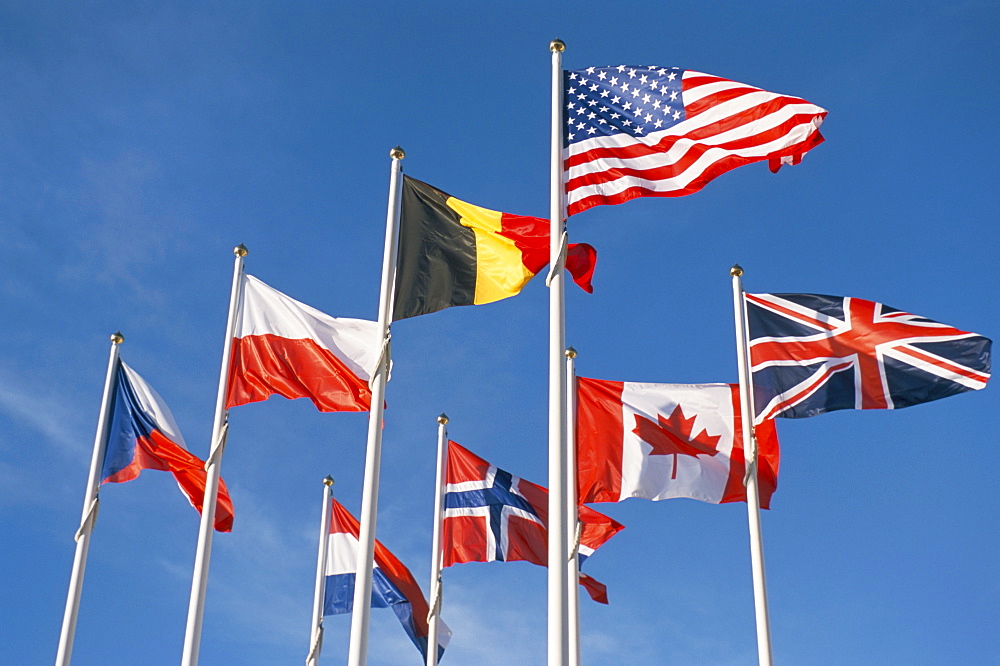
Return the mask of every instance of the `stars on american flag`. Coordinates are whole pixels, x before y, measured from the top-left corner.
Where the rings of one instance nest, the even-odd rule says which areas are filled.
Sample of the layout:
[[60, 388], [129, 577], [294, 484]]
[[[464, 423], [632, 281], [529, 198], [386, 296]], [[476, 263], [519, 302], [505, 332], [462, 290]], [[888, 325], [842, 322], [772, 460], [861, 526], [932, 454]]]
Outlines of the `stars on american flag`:
[[565, 71], [564, 76], [564, 111], [566, 122], [565, 141], [566, 145], [594, 136], [607, 136], [622, 133], [635, 137], [643, 137], [649, 133], [664, 130], [684, 120], [685, 116], [681, 95], [682, 70], [675, 68], [630, 66], [621, 65], [612, 67], [589, 67], [585, 69]]

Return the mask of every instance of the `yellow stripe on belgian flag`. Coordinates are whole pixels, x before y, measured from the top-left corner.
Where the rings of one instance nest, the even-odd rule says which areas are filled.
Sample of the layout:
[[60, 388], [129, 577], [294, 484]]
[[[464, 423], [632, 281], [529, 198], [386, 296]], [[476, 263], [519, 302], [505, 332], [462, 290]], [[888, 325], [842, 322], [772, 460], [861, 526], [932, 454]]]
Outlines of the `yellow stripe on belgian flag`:
[[475, 235], [476, 261], [476, 276], [474, 304], [484, 304], [517, 295], [534, 275], [524, 265], [521, 251], [512, 239], [501, 236], [503, 213], [486, 209], [449, 197], [446, 201], [447, 206], [458, 213], [461, 224], [472, 229]]

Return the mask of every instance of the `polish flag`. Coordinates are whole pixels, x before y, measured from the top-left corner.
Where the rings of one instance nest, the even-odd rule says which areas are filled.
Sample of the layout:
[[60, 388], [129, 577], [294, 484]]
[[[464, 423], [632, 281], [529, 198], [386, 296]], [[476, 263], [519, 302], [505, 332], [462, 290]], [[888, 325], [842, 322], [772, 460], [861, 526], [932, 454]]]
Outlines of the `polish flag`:
[[[746, 501], [746, 490], [743, 483], [746, 471], [738, 385], [720, 384], [657, 384], [599, 380], [579, 377], [577, 423], [578, 487], [580, 502], [616, 502], [632, 497], [654, 500], [685, 497], [712, 503]], [[767, 508], [777, 484], [779, 453], [777, 434], [772, 419], [755, 426], [759, 452], [758, 485], [761, 506]]]
[[[419, 586], [408, 569], [389, 551], [376, 540], [374, 563], [371, 606], [375, 608], [392, 608], [408, 636], [425, 658], [428, 640], [428, 620], [429, 606]], [[359, 548], [359, 521], [336, 500], [332, 498], [331, 519], [327, 543], [326, 578], [323, 616], [352, 613], [356, 575], [357, 555]], [[442, 655], [451, 637], [451, 630], [439, 619], [438, 644], [438, 658]]]
[[[123, 362], [119, 362], [108, 438], [101, 477], [102, 483], [130, 481], [138, 477], [143, 469], [155, 469], [171, 472], [188, 501], [201, 513], [204, 500], [206, 477], [203, 460], [187, 451], [183, 438], [169, 409], [163, 400], [141, 376]], [[231, 532], [233, 521], [233, 505], [224, 481], [220, 480], [215, 517], [215, 530]]]
[[377, 333], [377, 322], [333, 317], [295, 300], [249, 275], [244, 274], [230, 369], [227, 408], [264, 400], [275, 394], [291, 399], [307, 397], [322, 411], [369, 411], [371, 400], [369, 382], [376, 368], [381, 351]]

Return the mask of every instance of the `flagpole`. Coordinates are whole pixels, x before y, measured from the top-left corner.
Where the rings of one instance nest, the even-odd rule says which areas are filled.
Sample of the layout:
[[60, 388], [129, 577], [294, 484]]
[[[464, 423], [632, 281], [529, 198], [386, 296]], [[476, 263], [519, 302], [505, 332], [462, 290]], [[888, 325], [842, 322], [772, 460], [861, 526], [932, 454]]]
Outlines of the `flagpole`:
[[244, 260], [248, 253], [247, 248], [241, 244], [234, 248], [235, 257], [228, 317], [219, 379], [210, 453], [205, 465], [207, 474], [198, 541], [195, 558], [181, 666], [197, 666], [199, 654], [209, 567], [219, 485], [221, 459], [224, 451], [228, 412], [226, 407], [232, 346], [238, 315], [243, 282]]
[[428, 621], [428, 636], [426, 666], [438, 666], [438, 642], [439, 624], [442, 601], [442, 581], [441, 577], [442, 563], [442, 535], [444, 504], [444, 481], [447, 462], [447, 424], [449, 420], [446, 414], [442, 413], [437, 419], [438, 428], [436, 482], [435, 489], [434, 524], [432, 536], [431, 579], [429, 590], [430, 598]]
[[325, 584], [330, 522], [330, 514], [332, 490], [334, 479], [329, 475], [322, 480], [324, 484], [317, 561], [310, 640], [310, 650], [306, 659], [306, 666], [318, 666], [322, 646], [323, 626], [323, 615], [325, 595]]
[[757, 442], [753, 432], [754, 406], [750, 378], [750, 363], [747, 341], [746, 308], [742, 282], [743, 269], [737, 264], [730, 269], [733, 291], [740, 394], [742, 434], [747, 471], [745, 479], [747, 502], [754, 598], [759, 662], [761, 666], [770, 666], [772, 660], [768, 609], [758, 486]]
[[565, 347], [565, 296], [563, 268], [567, 238], [565, 233], [564, 214], [562, 151], [562, 57], [566, 44], [557, 39], [550, 42], [551, 62], [550, 225], [550, 270], [547, 281], [550, 291], [549, 321], [550, 325], [549, 355], [549, 457], [548, 630], [548, 666], [568, 666], [569, 633], [568, 628], [568, 543], [566, 529], [566, 405], [563, 359]]
[[381, 349], [381, 356], [371, 381], [371, 404], [368, 430], [365, 470], [360, 520], [359, 543], [348, 661], [350, 666], [361, 666], [366, 663], [373, 570], [385, 389], [390, 362], [389, 334], [395, 273], [400, 208], [399, 203], [402, 185], [401, 172], [401, 161], [406, 155], [398, 145], [390, 151], [391, 163], [390, 181], [378, 317], [378, 343]]
[[570, 550], [567, 571], [567, 589], [569, 596], [568, 621], [569, 645], [568, 658], [571, 666], [579, 666], [581, 658], [580, 649], [579, 566], [579, 544], [578, 539], [580, 527], [577, 486], [576, 421], [576, 387], [575, 360], [577, 353], [573, 347], [568, 347], [565, 351], [566, 392], [568, 409], [566, 418], [567, 428], [567, 469], [566, 486], [567, 490], [566, 521], [567, 537]]
[[76, 548], [56, 659], [56, 666], [66, 666], [70, 663], [82, 590], [90, 539], [97, 516], [99, 501], [100, 476], [107, 446], [109, 424], [113, 402], [116, 374], [119, 362], [119, 346], [125, 340], [119, 331], [110, 336], [111, 346], [93, 450], [87, 487], [84, 498], [81, 521], [75, 537]]

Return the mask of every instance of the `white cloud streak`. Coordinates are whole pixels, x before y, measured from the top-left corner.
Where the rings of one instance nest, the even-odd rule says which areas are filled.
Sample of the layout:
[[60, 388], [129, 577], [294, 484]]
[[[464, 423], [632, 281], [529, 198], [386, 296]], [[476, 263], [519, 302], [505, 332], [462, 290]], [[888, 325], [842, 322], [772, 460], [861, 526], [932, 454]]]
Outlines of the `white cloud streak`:
[[[46, 395], [8, 388], [14, 386], [23, 386], [21, 382], [11, 381], [9, 377], [0, 377], [0, 409], [44, 436], [45, 440], [63, 453], [76, 455], [89, 448], [90, 442], [81, 441], [75, 429], [66, 424], [72, 423], [74, 414], [64, 405], [68, 404], [51, 394]], [[6, 449], [13, 444], [9, 430], [4, 429], [3, 437], [0, 441], [0, 449]]]

